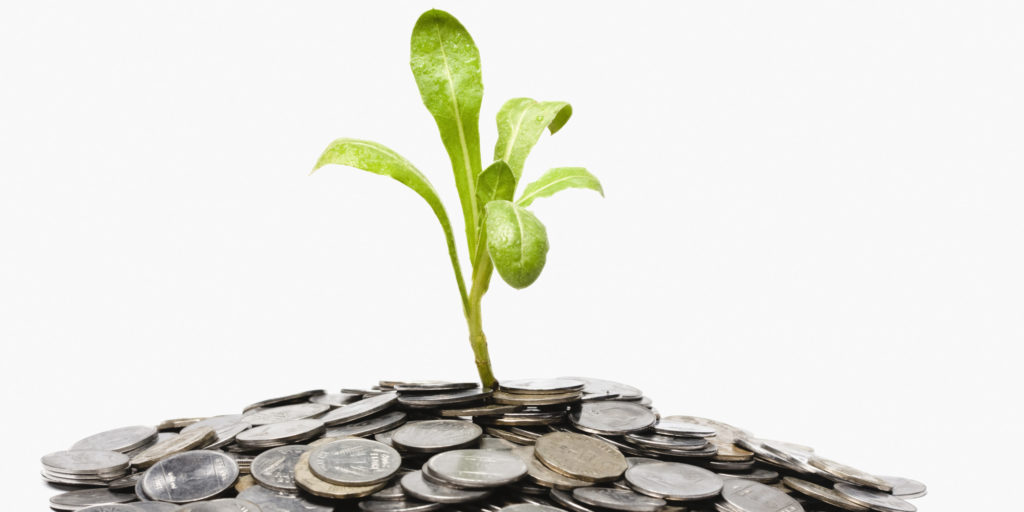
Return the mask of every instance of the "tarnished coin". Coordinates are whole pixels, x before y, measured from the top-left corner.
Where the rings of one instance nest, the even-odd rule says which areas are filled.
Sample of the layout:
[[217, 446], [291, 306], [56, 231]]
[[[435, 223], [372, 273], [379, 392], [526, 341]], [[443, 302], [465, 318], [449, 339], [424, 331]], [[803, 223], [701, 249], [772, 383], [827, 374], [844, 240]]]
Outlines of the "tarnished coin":
[[149, 426], [128, 426], [99, 433], [80, 440], [71, 447], [72, 450], [105, 450], [121, 452], [128, 452], [148, 444], [156, 439], [158, 432], [156, 428]]
[[317, 417], [330, 409], [330, 405], [313, 403], [300, 403], [298, 404], [286, 405], [267, 408], [256, 410], [250, 413], [243, 415], [242, 422], [257, 426], [296, 420], [313, 418]]
[[351, 436], [362, 437], [394, 429], [406, 422], [407, 415], [404, 411], [391, 411], [385, 413], [356, 421], [329, 428], [324, 435], [327, 437], [344, 437]]
[[902, 499], [887, 493], [846, 483], [836, 483], [833, 488], [847, 499], [876, 511], [891, 512], [916, 512], [917, 508], [912, 504]]
[[414, 498], [433, 503], [443, 503], [447, 504], [464, 503], [479, 500], [487, 496], [492, 492], [490, 489], [478, 490], [463, 489], [437, 484], [424, 479], [422, 471], [414, 471], [404, 475], [400, 480], [400, 484], [405, 494]]
[[401, 457], [395, 449], [376, 441], [354, 438], [347, 438], [324, 444], [313, 449], [309, 457], [310, 468], [314, 475], [329, 482], [341, 485], [366, 486], [387, 481], [401, 466]]
[[495, 391], [492, 395], [493, 401], [498, 404], [532, 406], [540, 406], [566, 404], [578, 402], [582, 396], [580, 391], [555, 394], [527, 394], [511, 393], [503, 391]]
[[404, 451], [426, 453], [435, 453], [441, 451], [464, 447], [474, 444], [483, 434], [482, 428], [474, 423], [460, 420], [430, 420], [407, 424], [397, 429], [391, 439], [394, 446], [399, 449]]
[[51, 497], [49, 501], [52, 509], [63, 511], [74, 511], [91, 506], [133, 502], [136, 498], [135, 494], [130, 492], [113, 492], [105, 488], [87, 489], [68, 491]]
[[261, 512], [261, 508], [255, 504], [246, 500], [238, 498], [223, 498], [214, 500], [191, 503], [175, 509], [175, 512]]
[[478, 387], [450, 392], [433, 393], [425, 394], [403, 394], [398, 399], [399, 403], [410, 408], [434, 408], [438, 407], [465, 404], [471, 404], [481, 402], [492, 395], [491, 390], [485, 390]]
[[566, 511], [557, 507], [546, 505], [527, 503], [520, 503], [503, 507], [497, 512], [566, 512]]
[[505, 405], [492, 404], [473, 407], [468, 407], [456, 409], [444, 409], [440, 411], [441, 416], [446, 417], [466, 417], [489, 416], [499, 416], [508, 413], [516, 412], [522, 410], [525, 406], [515, 405]]
[[663, 418], [656, 423], [653, 428], [656, 433], [664, 435], [675, 436], [708, 437], [715, 436], [716, 432], [715, 428], [705, 425], [682, 421], [677, 419]]
[[242, 447], [264, 448], [284, 445], [311, 438], [324, 432], [324, 425], [317, 419], [303, 419], [279, 423], [274, 423], [252, 428], [241, 433], [236, 436], [236, 442]]
[[561, 378], [536, 378], [534, 379], [525, 379], [506, 381], [500, 382], [500, 389], [509, 393], [532, 394], [562, 394], [582, 391], [584, 387], [584, 383], [580, 380]]
[[440, 503], [433, 503], [416, 500], [377, 500], [364, 500], [359, 502], [358, 507], [362, 512], [429, 512], [444, 508], [444, 504]]
[[478, 384], [474, 382], [458, 382], [436, 381], [425, 381], [399, 382], [395, 381], [393, 387], [396, 391], [405, 392], [428, 392], [453, 391], [470, 389], [478, 387]]
[[334, 512], [334, 507], [312, 502], [297, 494], [274, 491], [258, 485], [255, 485], [239, 493], [238, 498], [256, 504], [264, 512]]
[[622, 435], [647, 429], [657, 422], [657, 418], [652, 411], [636, 403], [619, 401], [599, 401], [584, 403], [569, 413], [569, 419], [578, 429], [596, 434], [615, 435]]
[[624, 457], [618, 449], [606, 442], [587, 435], [568, 432], [554, 432], [542, 436], [535, 441], [535, 456], [545, 465], [555, 471], [572, 478], [594, 482], [605, 482], [617, 479], [625, 472], [628, 466]]
[[40, 459], [45, 470], [65, 475], [80, 475], [89, 476], [103, 474], [123, 473], [128, 467], [130, 458], [119, 452], [107, 450], [69, 450], [47, 454]]
[[722, 489], [722, 499], [734, 512], [803, 512], [803, 508], [796, 500], [784, 492], [776, 488], [752, 481], [740, 479], [727, 479]]
[[125, 503], [123, 504], [108, 504], [91, 506], [79, 509], [77, 510], [80, 512], [140, 512], [141, 509], [137, 508], [132, 504]]
[[207, 450], [199, 450], [186, 452], [169, 457], [158, 462], [149, 469], [141, 481], [142, 488], [147, 496], [156, 500], [177, 503], [184, 503], [207, 499], [217, 495], [234, 485], [239, 475], [238, 465], [228, 456], [219, 452]]
[[364, 497], [382, 490], [388, 483], [387, 481], [368, 485], [338, 485], [323, 480], [315, 476], [310, 470], [309, 459], [311, 450], [307, 450], [301, 454], [293, 469], [295, 478], [295, 484], [305, 491], [316, 496], [333, 499], [347, 499]]
[[861, 512], [871, 510], [867, 507], [859, 504], [848, 499], [838, 492], [831, 488], [826, 487], [804, 480], [793, 477], [785, 477], [781, 480], [786, 486], [814, 499], [846, 510]]
[[927, 494], [927, 487], [921, 482], [906, 478], [895, 476], [878, 476], [892, 486], [891, 494], [904, 499], [912, 499], [922, 497]]
[[575, 488], [591, 486], [593, 482], [572, 478], [556, 472], [546, 466], [534, 456], [534, 446], [517, 446], [510, 451], [522, 460], [527, 464], [529, 478], [535, 483], [544, 487], [565, 490], [571, 490]]
[[832, 477], [831, 479], [842, 482], [847, 482], [880, 490], [886, 492], [892, 491], [892, 485], [886, 481], [876, 476], [855, 468], [822, 457], [814, 456], [807, 462], [812, 466], [825, 472]]
[[683, 463], [673, 462], [655, 462], [651, 463], [634, 465], [625, 472], [625, 478], [629, 485], [636, 491], [649, 496], [678, 501], [685, 501], [705, 499], [716, 495], [723, 489], [723, 481], [721, 477], [705, 469]]
[[324, 404], [334, 407], [339, 407], [362, 399], [362, 394], [346, 393], [327, 393], [310, 397], [309, 402]]
[[247, 412], [254, 409], [300, 402], [307, 401], [311, 401], [311, 397], [319, 396], [326, 394], [325, 390], [320, 389], [318, 390], [310, 390], [265, 400], [251, 404], [243, 408], [243, 412]]
[[581, 487], [573, 490], [573, 497], [582, 503], [607, 509], [628, 512], [656, 512], [668, 504], [665, 500], [644, 495], [626, 489], [594, 487]]
[[216, 433], [212, 427], [200, 427], [159, 442], [147, 448], [131, 458], [131, 465], [137, 468], [146, 468], [169, 456], [208, 445], [216, 438]]
[[386, 409], [390, 407], [398, 401], [398, 394], [393, 392], [389, 392], [373, 396], [333, 409], [320, 418], [327, 427], [351, 422], [361, 419]]
[[431, 457], [425, 465], [432, 474], [455, 486], [476, 489], [502, 486], [515, 482], [527, 474], [527, 468], [524, 462], [508, 451], [473, 449], [462, 449], [443, 452]]
[[288, 445], [270, 449], [256, 456], [251, 465], [251, 474], [256, 481], [270, 489], [289, 492], [297, 490], [295, 479], [295, 467], [301, 455], [307, 451], [308, 447], [301, 445]]

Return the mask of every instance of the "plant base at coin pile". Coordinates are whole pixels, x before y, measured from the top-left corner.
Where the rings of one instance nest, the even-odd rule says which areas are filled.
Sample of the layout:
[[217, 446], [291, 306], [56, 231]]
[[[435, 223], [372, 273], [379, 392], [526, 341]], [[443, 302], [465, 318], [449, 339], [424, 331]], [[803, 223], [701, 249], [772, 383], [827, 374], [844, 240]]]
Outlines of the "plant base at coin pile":
[[610, 381], [580, 377], [504, 381], [499, 390], [483, 389], [474, 383], [382, 381], [372, 389], [313, 390], [265, 400], [222, 416], [167, 420], [156, 426], [130, 426], [96, 434], [42, 458], [44, 479], [57, 487], [79, 487], [51, 498], [52, 509], [113, 512], [243, 510], [250, 512], [285, 510], [329, 512], [339, 507], [356, 507], [365, 512], [423, 512], [460, 504], [460, 510], [519, 512], [586, 512], [608, 510], [635, 512], [675, 512], [682, 509], [729, 512], [757, 512], [837, 510], [916, 511], [908, 499], [925, 495], [925, 485], [906, 478], [874, 475], [820, 456], [809, 446], [760, 439], [745, 430], [707, 418], [678, 415], [659, 416], [649, 399], [634, 387]]

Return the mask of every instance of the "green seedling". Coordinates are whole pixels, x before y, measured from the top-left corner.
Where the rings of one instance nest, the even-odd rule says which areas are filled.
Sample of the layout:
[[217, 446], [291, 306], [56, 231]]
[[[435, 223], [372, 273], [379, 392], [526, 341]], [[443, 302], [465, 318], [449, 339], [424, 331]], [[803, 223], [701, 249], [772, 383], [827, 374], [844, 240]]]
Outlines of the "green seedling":
[[587, 188], [604, 194], [599, 181], [583, 167], [562, 167], [550, 169], [537, 180], [527, 185], [516, 200], [515, 196], [527, 156], [546, 128], [553, 135], [568, 121], [573, 110], [566, 102], [514, 98], [505, 103], [497, 114], [498, 137], [492, 164], [482, 169], [478, 121], [483, 91], [479, 52], [468, 32], [454, 17], [443, 11], [429, 10], [418, 19], [411, 36], [411, 67], [424, 104], [435, 119], [443, 143], [450, 158], [463, 214], [469, 261], [472, 265], [471, 283], [467, 290], [450, 220], [440, 199], [430, 181], [411, 163], [394, 151], [376, 142], [346, 138], [338, 139], [329, 144], [315, 165], [314, 172], [327, 164], [343, 165], [390, 177], [406, 185], [426, 201], [441, 224], [469, 330], [469, 337], [482, 385], [491, 388], [497, 387], [482, 326], [481, 303], [495, 268], [506, 283], [517, 289], [525, 288], [536, 280], [544, 267], [549, 245], [545, 227], [528, 208], [535, 200], [569, 188]]

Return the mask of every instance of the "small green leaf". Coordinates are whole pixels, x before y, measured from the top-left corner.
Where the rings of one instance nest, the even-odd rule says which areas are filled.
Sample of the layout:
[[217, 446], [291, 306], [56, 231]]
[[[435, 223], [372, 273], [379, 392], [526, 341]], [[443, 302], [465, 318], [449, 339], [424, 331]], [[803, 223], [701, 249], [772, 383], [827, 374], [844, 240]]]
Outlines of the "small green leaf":
[[513, 287], [519, 289], [527, 287], [538, 278], [544, 266], [549, 246], [545, 227], [533, 214], [524, 208], [504, 200], [496, 200], [486, 204], [485, 230], [487, 239], [487, 249], [495, 268], [504, 280]]
[[334, 141], [326, 148], [314, 167], [313, 172], [328, 164], [344, 165], [392, 178], [411, 188], [427, 202], [440, 222], [444, 232], [451, 262], [454, 269], [464, 308], [468, 310], [468, 298], [456, 249], [455, 241], [450, 222], [439, 196], [427, 178], [406, 159], [387, 147], [375, 142], [354, 139], [342, 138]]
[[466, 234], [472, 260], [477, 236], [478, 218], [482, 210], [475, 193], [475, 180], [481, 169], [478, 119], [483, 90], [479, 52], [467, 30], [451, 15], [441, 10], [430, 10], [421, 15], [414, 27], [411, 38], [411, 53], [410, 64], [423, 101], [435, 120], [451, 162], [465, 220]]
[[496, 116], [499, 137], [495, 147], [494, 160], [504, 160], [508, 163], [518, 182], [522, 174], [526, 158], [546, 127], [553, 135], [571, 118], [572, 108], [568, 103], [556, 101], [538, 102], [529, 98], [513, 98], [505, 103]]
[[530, 205], [537, 198], [550, 196], [559, 191], [569, 188], [582, 188], [594, 190], [604, 196], [602, 187], [597, 178], [581, 167], [564, 167], [550, 169], [539, 179], [529, 184], [524, 190], [522, 195], [516, 204], [525, 207]]
[[481, 204], [485, 205], [491, 201], [496, 200], [505, 200], [510, 201], [513, 199], [516, 182], [511, 170], [506, 162], [500, 160], [493, 163], [480, 174], [477, 178], [476, 191]]

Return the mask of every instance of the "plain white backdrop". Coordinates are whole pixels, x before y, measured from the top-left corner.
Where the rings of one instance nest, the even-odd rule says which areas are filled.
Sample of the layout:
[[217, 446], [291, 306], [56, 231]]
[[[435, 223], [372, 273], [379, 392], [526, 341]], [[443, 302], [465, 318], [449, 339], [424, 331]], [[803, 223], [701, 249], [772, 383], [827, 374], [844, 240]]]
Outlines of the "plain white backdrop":
[[534, 286], [517, 292], [496, 279], [483, 307], [499, 378], [583, 374], [629, 382], [645, 390], [661, 412], [716, 417], [773, 438], [813, 445], [820, 453], [875, 472], [921, 479], [931, 486], [921, 510], [995, 509], [1018, 483], [1022, 418], [1019, 344], [1024, 340], [1024, 150], [1024, 8], [1017, 2], [317, 2], [101, 2], [7, 2], [0, 10], [0, 340], [2, 344], [3, 464], [7, 509], [42, 509], [52, 491], [38, 483], [38, 457], [100, 430], [176, 417], [236, 412], [246, 403], [311, 387], [369, 386], [381, 378], [476, 378], [440, 228], [421, 199], [392, 180], [336, 166], [307, 176], [320, 151], [335, 137], [350, 136], [383, 142], [414, 162], [438, 187], [454, 222], [462, 222], [448, 160], [408, 68], [409, 35], [419, 13], [434, 6], [451, 11], [468, 27], [481, 51], [485, 92], [480, 122], [486, 163], [496, 140], [494, 114], [506, 99], [517, 96], [571, 101], [575, 115], [558, 135], [543, 137], [526, 163], [526, 181], [555, 166], [584, 165], [601, 179], [607, 195], [569, 191], [534, 205], [552, 240], [546, 269]]

